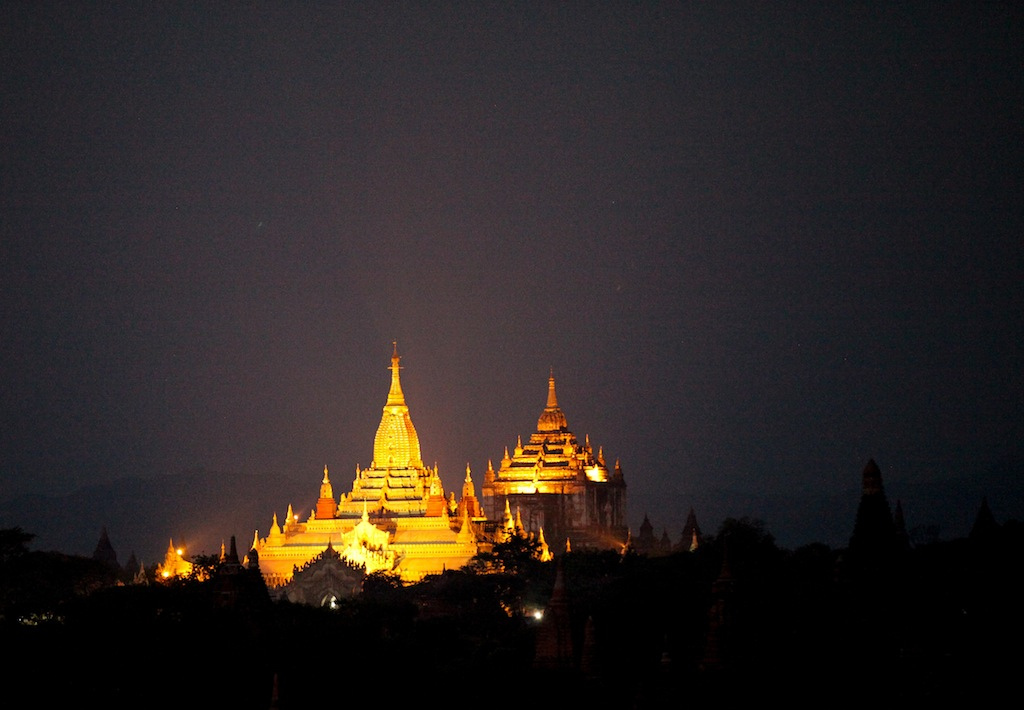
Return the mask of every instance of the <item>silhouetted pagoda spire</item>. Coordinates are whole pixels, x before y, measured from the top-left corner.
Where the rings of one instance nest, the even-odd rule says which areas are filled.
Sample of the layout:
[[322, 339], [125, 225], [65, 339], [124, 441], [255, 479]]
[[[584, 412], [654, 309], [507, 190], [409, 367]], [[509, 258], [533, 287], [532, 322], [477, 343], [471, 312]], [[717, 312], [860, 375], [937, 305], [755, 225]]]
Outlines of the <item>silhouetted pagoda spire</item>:
[[987, 498], [983, 498], [969, 535], [969, 539], [977, 541], [991, 539], [1000, 529], [989, 507]]
[[666, 553], [671, 552], [672, 544], [667, 529], [663, 529], [663, 534], [659, 542], [658, 547], [659, 551]]
[[896, 523], [886, 497], [880, 470], [872, 458], [865, 466], [862, 476], [862, 493], [858, 508], [853, 532], [844, 559], [844, 566], [851, 579], [880, 582], [894, 570], [894, 564], [901, 553]]
[[223, 541], [221, 550], [220, 561], [221, 565], [231, 567], [233, 572], [241, 566], [237, 551], [236, 539], [233, 534], [230, 538], [229, 547], [225, 548]]
[[880, 470], [874, 459], [870, 459], [863, 470], [862, 477], [862, 493], [856, 517], [854, 530], [849, 545], [850, 552], [870, 554], [891, 550], [895, 544], [896, 536], [895, 523], [885, 493]]
[[134, 551], [132, 551], [129, 556], [128, 560], [125, 564], [124, 570], [130, 574], [128, 575], [133, 575], [138, 568], [139, 568], [140, 564], [135, 555]]
[[634, 543], [636, 551], [642, 554], [648, 555], [655, 551], [655, 539], [652, 525], [647, 514], [645, 514], [639, 529], [639, 534]]
[[270, 599], [267, 588], [258, 568], [246, 567], [239, 558], [236, 538], [233, 534], [227, 547], [222, 541], [220, 558], [212, 579], [215, 604], [221, 607], [243, 607], [251, 609], [265, 607]]
[[116, 553], [110, 541], [105, 525], [101, 530], [100, 537], [92, 556], [94, 560], [101, 562], [111, 568], [116, 570], [120, 569], [117, 559]]
[[702, 542], [700, 529], [693, 508], [691, 508], [684, 526], [681, 539], [679, 545], [679, 549], [685, 551], [693, 551], [697, 549]]

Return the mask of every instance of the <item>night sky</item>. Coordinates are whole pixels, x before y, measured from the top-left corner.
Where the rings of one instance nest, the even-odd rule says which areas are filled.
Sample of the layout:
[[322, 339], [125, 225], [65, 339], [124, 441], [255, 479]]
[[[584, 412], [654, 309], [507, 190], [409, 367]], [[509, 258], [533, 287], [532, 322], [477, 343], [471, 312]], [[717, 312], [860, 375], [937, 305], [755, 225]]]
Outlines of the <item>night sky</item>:
[[1024, 14], [1019, 3], [491, 3], [4, 3], [0, 12], [0, 498], [36, 492], [67, 495], [92, 484], [205, 470], [306, 477], [313, 501], [326, 463], [339, 493], [348, 490], [356, 465], [367, 466], [389, 384], [392, 341], [402, 356], [402, 383], [427, 464], [438, 464], [446, 489], [459, 492], [468, 462], [479, 485], [487, 464], [535, 430], [552, 370], [569, 427], [623, 467], [634, 534], [644, 516], [677, 539], [691, 506], [708, 533], [725, 517], [757, 517], [785, 544], [847, 542], [867, 460], [879, 463], [890, 501], [900, 500], [909, 526], [938, 525], [947, 537], [964, 534], [984, 495], [998, 520], [1024, 517], [1024, 140]]

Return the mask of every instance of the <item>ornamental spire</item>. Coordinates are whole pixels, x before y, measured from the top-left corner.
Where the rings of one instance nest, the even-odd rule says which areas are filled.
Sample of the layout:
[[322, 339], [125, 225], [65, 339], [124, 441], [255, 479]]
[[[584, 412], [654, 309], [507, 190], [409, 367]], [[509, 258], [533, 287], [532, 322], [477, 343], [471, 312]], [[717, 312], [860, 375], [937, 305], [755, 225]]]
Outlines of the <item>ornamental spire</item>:
[[423, 468], [418, 437], [410, 417], [409, 412], [400, 383], [400, 357], [397, 351], [397, 342], [393, 340], [394, 346], [390, 368], [392, 372], [390, 388], [386, 402], [383, 408], [382, 417], [374, 441], [374, 454], [371, 468], [380, 469], [388, 469]]
[[552, 367], [549, 373], [548, 393], [546, 405], [538, 420], [538, 427], [537, 431], [541, 433], [551, 434], [568, 431], [568, 424], [564, 414], [558, 405], [555, 389], [555, 383]]
[[333, 499], [333, 488], [325, 472], [325, 476], [320, 488], [320, 499]]
[[391, 358], [391, 365], [389, 369], [392, 371], [392, 379], [387, 401], [387, 406], [405, 406], [404, 395], [401, 388], [399, 372], [401, 368], [400, 364], [400, 357], [397, 351], [397, 341], [393, 341], [393, 354]]

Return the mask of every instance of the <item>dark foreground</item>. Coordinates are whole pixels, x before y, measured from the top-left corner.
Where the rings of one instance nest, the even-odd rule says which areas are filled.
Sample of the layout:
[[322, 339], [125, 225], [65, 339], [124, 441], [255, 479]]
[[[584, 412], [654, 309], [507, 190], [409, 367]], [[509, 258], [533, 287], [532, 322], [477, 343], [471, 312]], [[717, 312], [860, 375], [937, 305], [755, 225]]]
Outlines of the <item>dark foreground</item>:
[[[0, 626], [5, 655], [2, 684], [6, 707], [99, 705], [103, 707], [300, 708], [330, 704], [450, 704], [454, 707], [586, 707], [659, 708], [699, 702], [781, 702], [801, 706], [840, 702], [982, 703], [1015, 694], [1016, 646], [1023, 630], [1020, 524], [1006, 524], [991, 538], [931, 543], [876, 564], [817, 544], [794, 551], [780, 550], [759, 527], [742, 523], [697, 550], [654, 557], [600, 553], [569, 553], [556, 564], [524, 564], [513, 574], [448, 573], [410, 588], [376, 584], [333, 610], [276, 602], [251, 570], [202, 582], [95, 584], [93, 561], [44, 558], [38, 552], [4, 557], [4, 613]], [[529, 615], [535, 607], [548, 609], [542, 622]]]

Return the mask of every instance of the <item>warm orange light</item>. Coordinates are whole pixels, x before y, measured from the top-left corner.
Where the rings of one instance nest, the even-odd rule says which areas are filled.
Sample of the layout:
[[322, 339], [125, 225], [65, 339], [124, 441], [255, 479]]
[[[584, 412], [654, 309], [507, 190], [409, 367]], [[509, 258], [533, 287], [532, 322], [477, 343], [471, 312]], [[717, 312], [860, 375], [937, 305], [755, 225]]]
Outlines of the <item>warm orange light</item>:
[[174, 548], [172, 543], [168, 548], [163, 563], [157, 566], [156, 574], [162, 579], [168, 579], [189, 574], [193, 565], [184, 558], [185, 552], [185, 547]]

